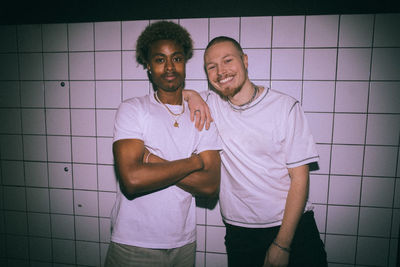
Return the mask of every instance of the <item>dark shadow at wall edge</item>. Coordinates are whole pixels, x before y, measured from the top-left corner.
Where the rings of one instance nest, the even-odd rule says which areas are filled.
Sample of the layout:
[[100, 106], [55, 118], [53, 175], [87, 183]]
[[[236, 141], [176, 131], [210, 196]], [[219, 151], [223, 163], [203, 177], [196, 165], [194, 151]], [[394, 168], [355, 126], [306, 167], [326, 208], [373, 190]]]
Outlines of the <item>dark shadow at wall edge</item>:
[[0, 24], [35, 24], [60, 23], [114, 21], [154, 19], [194, 18], [223, 17], [264, 16], [309, 15], [340, 14], [393, 13], [400, 12], [398, 0], [351, 0], [338, 0], [334, 1], [316, 0], [220, 0], [195, 1], [181, 0], [154, 0], [150, 1], [138, 0], [65, 0], [52, 1], [46, 0], [31, 1], [25, 0], [5, 0], [0, 10]]

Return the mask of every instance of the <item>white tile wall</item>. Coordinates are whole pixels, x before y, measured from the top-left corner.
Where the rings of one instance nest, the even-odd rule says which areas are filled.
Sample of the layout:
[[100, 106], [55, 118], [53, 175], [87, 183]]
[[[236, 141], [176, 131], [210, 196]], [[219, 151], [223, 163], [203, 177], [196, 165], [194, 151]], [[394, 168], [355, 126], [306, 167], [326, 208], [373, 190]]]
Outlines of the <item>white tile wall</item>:
[[[146, 73], [135, 61], [136, 38], [151, 20], [133, 21], [96, 22], [0, 26], [1, 43], [0, 48], [0, 171], [1, 175], [0, 206], [0, 264], [7, 262], [9, 266], [59, 266], [74, 265], [99, 266], [103, 264], [110, 237], [110, 214], [118, 185], [113, 167], [112, 146], [113, 121], [118, 105], [127, 98], [149, 94], [151, 90]], [[400, 172], [399, 142], [400, 126], [400, 14], [378, 14], [275, 16], [180, 19], [174, 20], [188, 29], [194, 41], [194, 55], [187, 65], [186, 87], [199, 91], [206, 90], [208, 86], [203, 68], [203, 53], [208, 41], [221, 34], [238, 39], [249, 58], [249, 75], [257, 84], [270, 86], [299, 100], [305, 112], [320, 155], [319, 168], [311, 173], [309, 201], [313, 204], [316, 220], [328, 254], [329, 266], [396, 266], [400, 216], [400, 184], [398, 180]], [[198, 237], [196, 267], [227, 266], [224, 242], [225, 231], [218, 205], [211, 207], [209, 203], [199, 201], [197, 211]]]

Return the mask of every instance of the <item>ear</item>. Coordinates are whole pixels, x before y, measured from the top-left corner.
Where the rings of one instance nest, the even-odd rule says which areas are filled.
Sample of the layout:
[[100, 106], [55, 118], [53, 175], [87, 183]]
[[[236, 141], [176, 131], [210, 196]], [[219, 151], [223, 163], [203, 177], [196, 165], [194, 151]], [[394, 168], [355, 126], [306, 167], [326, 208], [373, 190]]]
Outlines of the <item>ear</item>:
[[242, 60], [244, 65], [247, 71], [248, 67], [248, 58], [247, 54], [243, 54], [242, 56]]
[[151, 68], [149, 64], [146, 65], [147, 71], [151, 72]]

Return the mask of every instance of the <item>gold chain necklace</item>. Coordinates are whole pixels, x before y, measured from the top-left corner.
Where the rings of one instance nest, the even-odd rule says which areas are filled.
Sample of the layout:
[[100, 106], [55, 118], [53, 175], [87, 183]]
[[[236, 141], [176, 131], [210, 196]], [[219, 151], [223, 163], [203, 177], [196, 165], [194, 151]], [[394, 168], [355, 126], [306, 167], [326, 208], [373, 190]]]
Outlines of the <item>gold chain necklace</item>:
[[178, 120], [180, 116], [184, 113], [185, 109], [185, 106], [183, 100], [182, 103], [182, 111], [178, 114], [173, 113], [168, 107], [167, 105], [162, 102], [161, 101], [158, 96], [157, 92], [155, 92], [154, 95], [156, 100], [163, 105], [172, 116], [174, 116], [174, 121], [175, 121], [173, 125], [175, 127], [179, 127], [179, 124], [177, 120]]

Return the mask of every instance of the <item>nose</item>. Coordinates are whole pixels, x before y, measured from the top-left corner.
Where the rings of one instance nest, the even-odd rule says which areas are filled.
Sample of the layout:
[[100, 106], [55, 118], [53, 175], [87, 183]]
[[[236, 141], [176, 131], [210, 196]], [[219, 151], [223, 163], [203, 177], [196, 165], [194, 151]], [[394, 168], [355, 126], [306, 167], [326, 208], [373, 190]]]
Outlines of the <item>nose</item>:
[[167, 59], [166, 62], [165, 67], [166, 71], [168, 71], [169, 72], [174, 70], [175, 68], [174, 63], [172, 59]]

